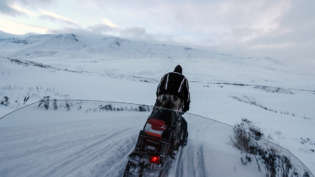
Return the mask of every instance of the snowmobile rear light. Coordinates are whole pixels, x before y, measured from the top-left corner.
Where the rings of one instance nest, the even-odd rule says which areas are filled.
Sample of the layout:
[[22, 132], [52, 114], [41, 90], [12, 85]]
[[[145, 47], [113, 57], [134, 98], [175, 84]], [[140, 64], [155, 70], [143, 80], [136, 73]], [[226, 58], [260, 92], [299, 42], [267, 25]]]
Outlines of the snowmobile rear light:
[[149, 158], [150, 163], [152, 163], [159, 164], [160, 162], [160, 156], [155, 155], [151, 155], [150, 160]]

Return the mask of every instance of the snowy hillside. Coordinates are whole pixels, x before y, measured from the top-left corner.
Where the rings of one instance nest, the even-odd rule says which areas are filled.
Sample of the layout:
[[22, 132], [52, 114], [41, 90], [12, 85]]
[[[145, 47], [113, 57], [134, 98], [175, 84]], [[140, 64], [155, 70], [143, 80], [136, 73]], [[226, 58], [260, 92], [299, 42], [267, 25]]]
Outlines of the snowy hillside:
[[[218, 53], [184, 46], [178, 46], [159, 43], [151, 43], [140, 41], [132, 41], [125, 39], [114, 37], [93, 37], [71, 34], [65, 34], [55, 35], [51, 34], [43, 35], [35, 35], [17, 36], [1, 33], [0, 37], [1, 55], [4, 57], [16, 57], [31, 58], [46, 57], [59, 58], [66, 54], [72, 54], [72, 57], [81, 58], [86, 58], [91, 60], [98, 59], [163, 59], [171, 60], [182, 59], [209, 59], [232, 60], [254, 60], [250, 57], [246, 58], [241, 57], [237, 57], [227, 54]], [[267, 57], [262, 58], [254, 58], [256, 65], [257, 61], [266, 62], [270, 65], [283, 65], [283, 62]]]
[[[190, 82], [191, 100], [192, 100], [190, 113], [204, 116], [233, 126], [245, 118], [252, 121], [261, 128], [267, 139], [289, 150], [305, 164], [314, 175], [315, 171], [315, 139], [314, 135], [315, 117], [315, 74], [313, 70], [290, 65], [277, 60], [266, 57], [257, 58], [245, 57], [239, 57], [182, 46], [157, 44], [110, 37], [97, 38], [73, 34], [12, 36], [0, 33], [0, 102], [6, 95], [9, 99], [9, 105], [0, 105], [0, 117], [22, 106], [38, 101], [44, 96], [49, 96], [53, 99], [78, 99], [115, 101], [153, 105], [155, 100], [155, 90], [161, 77], [167, 72], [171, 72], [178, 63], [183, 67], [183, 72]], [[226, 157], [214, 160], [208, 159], [204, 167], [205, 173], [194, 173], [195, 176], [220, 173], [219, 164], [224, 164], [227, 160], [236, 164], [236, 173], [232, 167], [233, 173], [244, 174], [253, 170], [263, 177], [264, 173], [257, 170], [254, 163], [247, 166], [242, 165], [240, 159], [241, 155], [235, 148], [234, 156], [230, 159]], [[208, 158], [215, 154], [210, 149], [203, 149], [195, 144], [197, 140], [206, 144], [207, 148], [215, 146], [215, 143], [200, 135], [192, 134], [188, 140], [191, 144], [183, 150], [196, 147], [196, 158], [202, 151]], [[208, 132], [207, 127], [201, 127], [202, 121], [190, 120], [189, 131], [195, 131], [201, 129]], [[139, 127], [143, 126], [140, 119], [129, 126], [136, 135]], [[189, 164], [193, 158], [190, 153], [186, 155], [187, 161], [177, 162], [179, 168]], [[232, 148], [226, 138], [220, 145], [227, 149]], [[0, 167], [0, 176], [10, 176], [10, 173]], [[90, 174], [99, 174], [99, 176], [106, 176], [104, 171], [98, 171]], [[7, 128], [0, 128], [1, 134], [9, 133]], [[80, 153], [88, 153], [92, 149], [80, 149]], [[55, 170], [61, 169], [63, 165], [56, 165]], [[84, 124], [81, 119], [73, 124]], [[69, 164], [73, 167], [79, 166], [79, 162], [75, 164]], [[30, 96], [29, 100], [24, 103], [24, 98]], [[36, 127], [44, 130], [46, 125]], [[209, 128], [209, 134], [216, 134]], [[102, 149], [102, 145], [96, 146], [97, 149]], [[8, 138], [3, 135], [1, 141]], [[198, 166], [199, 161], [193, 164]], [[124, 125], [125, 130], [129, 125]], [[0, 155], [5, 155], [3, 150]], [[16, 143], [21, 143], [17, 139]], [[66, 151], [71, 152], [71, 148]], [[68, 172], [73, 175], [78, 174]], [[93, 161], [84, 161], [88, 163]], [[211, 168], [215, 166], [219, 168]]]
[[[7, 56], [34, 57], [38, 57], [57, 56], [61, 55], [65, 52], [79, 52], [79, 54], [86, 54], [99, 57], [96, 58], [112, 58], [110, 57], [120, 58], [183, 58], [187, 59], [192, 58], [207, 58], [210, 56], [220, 56], [217, 54], [198, 50], [187, 47], [176, 46], [163, 44], [153, 44], [137, 41], [132, 41], [115, 37], [89, 38], [72, 34], [50, 35], [33, 35], [21, 38], [17, 37], [9, 37], [0, 39], [3, 53], [9, 49], [11, 51], [6, 53]], [[84, 56], [76, 55], [81, 58]]]
[[[25, 60], [41, 63], [63, 70], [71, 70], [81, 72], [97, 73], [103, 75], [112, 75], [119, 76], [124, 75], [134, 77], [146, 77], [152, 79], [159, 80], [162, 72], [167, 72], [173, 69], [174, 65], [181, 63], [191, 80], [196, 82], [205, 81], [227, 82], [249, 84], [256, 84], [272, 86], [280, 86], [279, 85], [294, 88], [314, 89], [314, 83], [310, 80], [314, 75], [314, 71], [302, 69], [295, 66], [291, 66], [272, 58], [266, 57], [255, 58], [251, 57], [240, 57], [187, 47], [127, 40], [114, 37], [93, 37], [71, 34], [67, 34], [53, 35], [49, 34], [47, 35], [39, 35], [4, 37], [0, 39], [0, 57], [2, 57]], [[144, 68], [142, 69], [136, 69], [135, 67]]]

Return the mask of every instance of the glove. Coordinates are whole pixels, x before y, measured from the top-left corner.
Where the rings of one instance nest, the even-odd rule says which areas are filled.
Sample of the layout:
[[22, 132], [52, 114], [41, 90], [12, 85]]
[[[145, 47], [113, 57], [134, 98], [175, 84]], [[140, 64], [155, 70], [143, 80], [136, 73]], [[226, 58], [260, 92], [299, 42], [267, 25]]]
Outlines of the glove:
[[189, 110], [190, 106], [190, 101], [185, 102], [187, 101], [184, 102], [184, 107], [183, 112], [185, 112]]

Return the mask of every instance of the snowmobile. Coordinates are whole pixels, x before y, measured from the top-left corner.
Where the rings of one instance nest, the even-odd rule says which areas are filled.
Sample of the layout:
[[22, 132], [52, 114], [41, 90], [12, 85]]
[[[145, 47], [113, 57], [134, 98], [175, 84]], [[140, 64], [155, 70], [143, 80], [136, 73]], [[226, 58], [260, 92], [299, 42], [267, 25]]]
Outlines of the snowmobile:
[[[172, 163], [172, 161], [175, 157], [180, 145], [184, 138], [183, 132], [181, 129], [181, 124], [182, 112], [172, 110], [163, 108], [154, 107], [152, 112], [145, 124], [143, 130], [140, 131], [137, 142], [135, 148], [128, 156], [128, 161], [123, 177], [132, 177], [136, 176], [143, 177], [147, 176], [162, 177], [168, 176], [167, 175], [170, 167]], [[176, 134], [175, 132], [179, 132]]]

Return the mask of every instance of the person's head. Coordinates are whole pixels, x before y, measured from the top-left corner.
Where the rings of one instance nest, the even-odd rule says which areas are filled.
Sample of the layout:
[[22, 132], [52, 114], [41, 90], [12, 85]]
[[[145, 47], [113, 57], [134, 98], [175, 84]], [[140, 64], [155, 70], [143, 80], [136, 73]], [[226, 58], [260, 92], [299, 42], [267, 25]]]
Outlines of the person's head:
[[179, 65], [177, 65], [174, 70], [174, 72], [181, 73], [182, 75], [182, 67]]

